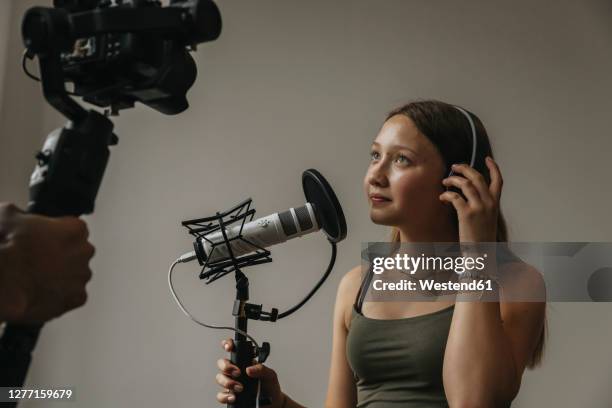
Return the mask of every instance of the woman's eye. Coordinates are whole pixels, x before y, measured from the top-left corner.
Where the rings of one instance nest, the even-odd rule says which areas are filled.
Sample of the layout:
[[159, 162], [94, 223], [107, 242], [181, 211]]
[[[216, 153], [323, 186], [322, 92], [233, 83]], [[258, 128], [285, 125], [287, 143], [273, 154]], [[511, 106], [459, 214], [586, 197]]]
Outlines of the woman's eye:
[[411, 163], [410, 159], [407, 157], [403, 155], [399, 155], [396, 160], [397, 160], [398, 163], [403, 164], [407, 164]]

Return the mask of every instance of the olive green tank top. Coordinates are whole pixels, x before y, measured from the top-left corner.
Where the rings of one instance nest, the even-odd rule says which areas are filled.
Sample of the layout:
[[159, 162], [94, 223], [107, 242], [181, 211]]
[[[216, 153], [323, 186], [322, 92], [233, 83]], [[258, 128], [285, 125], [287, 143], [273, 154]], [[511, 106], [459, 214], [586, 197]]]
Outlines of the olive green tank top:
[[[443, 360], [454, 309], [454, 305], [432, 313], [399, 319], [376, 319], [365, 317], [362, 313], [361, 308], [373, 275], [371, 268], [364, 278], [352, 311], [351, 321], [346, 342], [346, 353], [348, 362], [354, 374], [357, 387], [357, 408], [433, 408], [448, 407], [443, 385], [442, 374]], [[502, 263], [520, 261], [511, 251], [502, 247], [498, 254], [498, 261]]]
[[408, 318], [384, 320], [366, 317], [354, 307], [346, 344], [347, 359], [356, 379], [358, 408], [429, 408], [448, 407], [442, 380], [442, 371], [444, 354], [454, 309], [454, 305], [432, 313]]

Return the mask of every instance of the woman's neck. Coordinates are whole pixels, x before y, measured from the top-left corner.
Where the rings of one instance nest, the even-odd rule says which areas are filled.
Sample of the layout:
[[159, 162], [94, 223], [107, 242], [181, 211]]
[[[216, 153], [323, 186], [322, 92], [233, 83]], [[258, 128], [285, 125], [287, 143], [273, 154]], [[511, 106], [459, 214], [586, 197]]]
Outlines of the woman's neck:
[[458, 230], [452, 225], [447, 223], [424, 230], [416, 230], [409, 227], [400, 227], [400, 242], [412, 243], [425, 242], [458, 242]]

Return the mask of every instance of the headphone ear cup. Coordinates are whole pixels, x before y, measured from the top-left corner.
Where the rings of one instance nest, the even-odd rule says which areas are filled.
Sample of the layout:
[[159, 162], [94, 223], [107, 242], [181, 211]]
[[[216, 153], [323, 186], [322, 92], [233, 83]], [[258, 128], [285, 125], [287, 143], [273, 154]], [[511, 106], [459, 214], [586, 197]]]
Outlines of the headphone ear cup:
[[[467, 201], [467, 199], [463, 193], [461, 189], [455, 186], [446, 186], [446, 191], [451, 191], [457, 193], [466, 201]], [[451, 170], [448, 175], [447, 178], [452, 176], [456, 176], [460, 177], [465, 178], [464, 176]]]

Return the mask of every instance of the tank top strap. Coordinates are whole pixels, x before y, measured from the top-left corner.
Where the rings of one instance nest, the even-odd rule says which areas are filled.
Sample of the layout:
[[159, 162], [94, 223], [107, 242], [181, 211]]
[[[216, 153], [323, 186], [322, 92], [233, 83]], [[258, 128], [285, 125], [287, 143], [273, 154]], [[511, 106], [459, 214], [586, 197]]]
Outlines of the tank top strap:
[[365, 297], [373, 276], [373, 271], [371, 265], [362, 280], [354, 305], [355, 310], [360, 314]]

